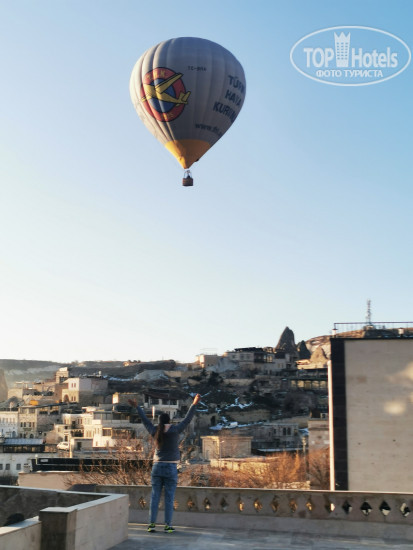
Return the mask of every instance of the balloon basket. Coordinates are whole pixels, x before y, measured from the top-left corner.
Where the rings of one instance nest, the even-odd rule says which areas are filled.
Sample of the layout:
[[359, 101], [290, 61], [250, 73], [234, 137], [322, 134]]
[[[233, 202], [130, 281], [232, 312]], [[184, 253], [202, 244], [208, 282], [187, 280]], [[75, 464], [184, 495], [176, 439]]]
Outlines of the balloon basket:
[[182, 179], [182, 185], [186, 187], [193, 186], [193, 179], [189, 170], [184, 173], [183, 181]]

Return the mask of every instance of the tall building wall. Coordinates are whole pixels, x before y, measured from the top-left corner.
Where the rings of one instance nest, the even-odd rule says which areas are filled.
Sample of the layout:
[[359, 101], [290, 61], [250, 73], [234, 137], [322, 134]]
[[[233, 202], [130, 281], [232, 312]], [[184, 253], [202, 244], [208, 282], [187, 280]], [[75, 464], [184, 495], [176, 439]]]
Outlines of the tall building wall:
[[330, 376], [330, 417], [333, 445], [333, 453], [332, 460], [334, 489], [356, 491], [413, 492], [413, 481], [411, 461], [411, 455], [413, 448], [413, 339], [407, 338], [383, 339], [356, 339], [335, 338], [331, 339], [332, 361]]

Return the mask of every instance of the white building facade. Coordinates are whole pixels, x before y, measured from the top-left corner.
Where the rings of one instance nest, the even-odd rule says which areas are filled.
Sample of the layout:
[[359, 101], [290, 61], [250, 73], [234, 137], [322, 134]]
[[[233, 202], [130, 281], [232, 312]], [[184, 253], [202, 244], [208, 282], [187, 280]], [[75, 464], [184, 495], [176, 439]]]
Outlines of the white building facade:
[[0, 436], [9, 437], [17, 437], [19, 430], [19, 415], [18, 411], [14, 411], [0, 410]]

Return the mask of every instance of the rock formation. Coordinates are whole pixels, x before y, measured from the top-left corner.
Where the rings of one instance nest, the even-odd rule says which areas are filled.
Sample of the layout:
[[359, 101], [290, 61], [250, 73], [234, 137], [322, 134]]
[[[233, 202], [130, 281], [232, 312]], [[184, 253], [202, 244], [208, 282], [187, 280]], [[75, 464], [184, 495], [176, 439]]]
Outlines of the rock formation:
[[299, 357], [299, 361], [300, 360], [310, 359], [311, 355], [311, 353], [308, 349], [306, 345], [305, 341], [301, 341], [297, 346], [298, 353]]
[[283, 351], [290, 354], [293, 359], [298, 357], [297, 347], [295, 343], [295, 339], [293, 331], [288, 327], [286, 327], [281, 335], [276, 348], [277, 351]]
[[324, 348], [320, 346], [316, 348], [315, 348], [314, 352], [311, 355], [311, 364], [318, 368], [323, 368], [327, 367], [328, 363], [328, 360], [326, 354], [323, 349]]

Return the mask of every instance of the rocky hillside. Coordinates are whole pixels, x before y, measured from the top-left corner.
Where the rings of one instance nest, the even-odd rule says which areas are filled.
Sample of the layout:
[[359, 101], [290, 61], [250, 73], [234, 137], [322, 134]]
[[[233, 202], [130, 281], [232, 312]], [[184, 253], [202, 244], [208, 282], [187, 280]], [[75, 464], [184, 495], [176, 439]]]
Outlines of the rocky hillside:
[[1, 372], [3, 372], [4, 379], [6, 386], [11, 387], [18, 381], [32, 382], [54, 378], [57, 370], [62, 367], [69, 367], [73, 376], [80, 376], [90, 374], [100, 373], [104, 376], [122, 379], [130, 379], [147, 368], [163, 370], [175, 370], [176, 364], [174, 360], [149, 362], [97, 361], [91, 361], [71, 363], [60, 363], [48, 361], [0, 359], [0, 392], [2, 391], [1, 380]]
[[33, 382], [37, 380], [45, 380], [54, 378], [57, 370], [62, 367], [73, 367], [71, 366], [81, 367], [85, 370], [89, 370], [93, 372], [96, 370], [101, 370], [102, 366], [114, 366], [119, 367], [123, 366], [123, 362], [98, 362], [72, 363], [68, 364], [49, 361], [31, 360], [0, 359], [0, 369], [4, 372], [5, 378], [9, 387], [13, 386], [15, 382], [20, 381]]
[[319, 362], [321, 351], [327, 359], [330, 359], [331, 354], [330, 339], [330, 335], [324, 335], [316, 337], [310, 339], [305, 342], [307, 348], [311, 355], [310, 360], [312, 362]]
[[49, 361], [45, 361], [4, 359], [0, 359], [0, 368], [4, 373], [5, 378], [9, 387], [13, 386], [16, 381], [24, 381], [33, 382], [37, 380], [45, 380], [54, 377], [55, 373], [60, 367], [65, 366], [64, 364]]

